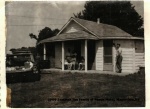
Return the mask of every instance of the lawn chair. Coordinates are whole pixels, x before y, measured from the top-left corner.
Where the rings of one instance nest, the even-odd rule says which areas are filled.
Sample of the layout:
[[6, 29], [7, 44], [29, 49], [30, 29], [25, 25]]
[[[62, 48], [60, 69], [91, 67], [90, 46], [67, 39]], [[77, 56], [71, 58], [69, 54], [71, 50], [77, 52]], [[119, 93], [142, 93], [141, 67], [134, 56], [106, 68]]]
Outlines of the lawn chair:
[[[64, 68], [65, 68], [65, 70], [72, 70], [72, 63], [71, 62], [70, 63], [66, 61], [64, 62]], [[61, 62], [61, 65], [62, 65], [62, 61], [59, 59], [60, 62]], [[66, 60], [66, 59], [65, 60]]]

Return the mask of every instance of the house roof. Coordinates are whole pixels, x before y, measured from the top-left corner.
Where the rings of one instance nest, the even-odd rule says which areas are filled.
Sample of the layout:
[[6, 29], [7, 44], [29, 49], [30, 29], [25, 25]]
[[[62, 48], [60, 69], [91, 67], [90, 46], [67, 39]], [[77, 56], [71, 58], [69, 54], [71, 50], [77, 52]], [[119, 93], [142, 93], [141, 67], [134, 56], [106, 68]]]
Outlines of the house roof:
[[[128, 33], [119, 28], [115, 26], [101, 23], [97, 24], [96, 22], [85, 20], [77, 18], [75, 18], [71, 17], [67, 23], [65, 24], [57, 35], [53, 37], [45, 39], [39, 42], [38, 44], [48, 42], [63, 41], [70, 40], [87, 39], [96, 39], [94, 40], [103, 39], [142, 39], [142, 40], [145, 38], [134, 37]], [[77, 23], [79, 25], [84, 28], [85, 31], [81, 31], [69, 33], [62, 33], [63, 30], [68, 26], [71, 21], [73, 21]]]
[[101, 23], [97, 24], [97, 22], [90, 21], [77, 18], [71, 18], [76, 22], [77, 22], [86, 28], [91, 32], [95, 34], [99, 37], [125, 37], [123, 36], [128, 37], [132, 37], [132, 35], [131, 35], [119, 28], [115, 26]]
[[49, 38], [43, 40], [38, 43], [38, 44], [42, 43], [51, 42], [63, 41], [72, 40], [76, 40], [87, 39], [98, 40], [98, 38], [91, 34], [87, 32], [83, 31], [76, 31], [78, 32], [64, 33], [59, 35]]

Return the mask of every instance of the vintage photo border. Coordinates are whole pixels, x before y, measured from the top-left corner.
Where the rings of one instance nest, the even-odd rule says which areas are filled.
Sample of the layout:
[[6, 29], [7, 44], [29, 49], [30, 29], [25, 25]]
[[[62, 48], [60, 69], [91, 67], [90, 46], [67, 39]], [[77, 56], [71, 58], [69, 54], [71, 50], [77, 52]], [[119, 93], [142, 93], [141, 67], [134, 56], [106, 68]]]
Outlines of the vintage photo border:
[[[6, 44], [6, 32], [7, 30], [5, 22], [6, 18], [5, 20], [5, 1], [7, 1], [8, 0], [3, 0], [1, 1], [0, 2], [0, 20], [1, 18], [0, 25], [0, 103], [1, 107], [0, 108], [4, 109], [7, 108], [6, 105], [6, 84], [5, 80], [6, 82], [5, 67], [5, 58], [6, 60], [5, 54], [6, 50], [5, 52]], [[144, 0], [144, 25], [145, 41], [145, 73], [146, 73], [145, 78], [146, 84], [145, 82], [146, 92], [146, 108], [150, 108], [150, 93], [149, 95], [150, 91], [150, 0]], [[31, 1], [29, 0], [16, 0], [19, 1]], [[31, 0], [34, 1], [45, 1], [43, 0]], [[8, 1], [12, 1], [14, 0], [10, 0]], [[47, 1], [49, 0], [44, 0]], [[67, 1], [68, 1], [68, 0], [64, 0]], [[55, 1], [57, 0], [53, 0]], [[69, 0], [70, 1], [72, 0]]]

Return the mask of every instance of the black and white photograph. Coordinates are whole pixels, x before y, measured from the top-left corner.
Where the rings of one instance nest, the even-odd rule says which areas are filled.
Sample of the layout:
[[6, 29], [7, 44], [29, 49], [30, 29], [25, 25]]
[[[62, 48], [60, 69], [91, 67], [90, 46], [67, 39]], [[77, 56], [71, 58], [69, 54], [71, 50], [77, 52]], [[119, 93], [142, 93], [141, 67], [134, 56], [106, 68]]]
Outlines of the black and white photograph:
[[6, 60], [6, 85], [7, 89], [6, 106], [12, 108], [76, 108], [107, 107], [145, 107], [146, 100], [145, 81], [145, 50], [144, 27], [144, 1], [136, 0], [138, 1], [5, 1], [6, 34], [6, 54], [5, 52]]

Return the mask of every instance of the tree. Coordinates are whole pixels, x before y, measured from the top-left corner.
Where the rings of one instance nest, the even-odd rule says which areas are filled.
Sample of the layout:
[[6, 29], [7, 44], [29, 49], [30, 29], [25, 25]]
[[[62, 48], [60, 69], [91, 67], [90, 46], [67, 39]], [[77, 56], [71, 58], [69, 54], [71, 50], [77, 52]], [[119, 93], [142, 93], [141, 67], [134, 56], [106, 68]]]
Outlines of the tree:
[[32, 33], [29, 34], [30, 38], [33, 38], [37, 40], [37, 42], [38, 42], [44, 39], [52, 37], [56, 35], [57, 35], [57, 34], [59, 31], [59, 29], [50, 30], [52, 29], [48, 27], [43, 28], [45, 29], [40, 30], [39, 35], [37, 36]]
[[[40, 30], [39, 34], [37, 35], [39, 36], [37, 36], [32, 33], [29, 34], [30, 38], [33, 39], [37, 40], [37, 43], [42, 40], [48, 38], [52, 37], [56, 35], [57, 35], [57, 34], [59, 31], [59, 29], [56, 29], [52, 30], [51, 28], [47, 27], [43, 28], [45, 29]], [[42, 56], [43, 54], [43, 45], [36, 45], [36, 52], [40, 55]], [[49, 49], [48, 46], [47, 49]]]
[[73, 15], [77, 18], [81, 18], [82, 19], [94, 21], [96, 22], [98, 17], [99, 19], [100, 17], [100, 22], [103, 23], [107, 24], [114, 25], [129, 33], [134, 36], [144, 36], [143, 22], [143, 18], [138, 14], [134, 8], [134, 6], [129, 2], [131, 1], [89, 1], [85, 3], [84, 7], [85, 9], [78, 13]]

